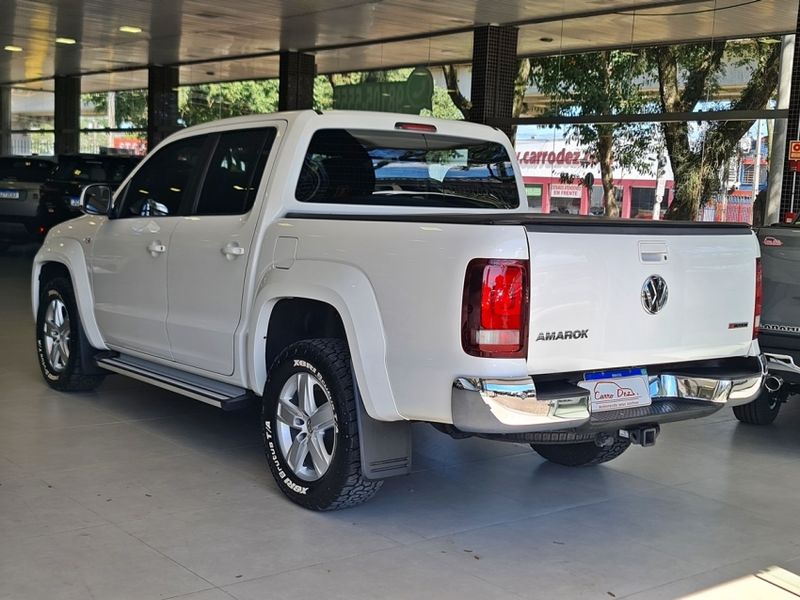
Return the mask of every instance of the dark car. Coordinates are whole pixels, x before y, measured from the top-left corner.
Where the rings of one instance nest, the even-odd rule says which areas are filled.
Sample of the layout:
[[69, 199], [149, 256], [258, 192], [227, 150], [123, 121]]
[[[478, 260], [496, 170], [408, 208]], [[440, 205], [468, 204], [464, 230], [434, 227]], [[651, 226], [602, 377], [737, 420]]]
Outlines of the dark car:
[[0, 157], [0, 245], [4, 246], [11, 242], [21, 242], [29, 240], [32, 236], [36, 236], [39, 225], [38, 215], [40, 198], [40, 186], [51, 174], [56, 166], [55, 160], [46, 158], [18, 156]]
[[115, 189], [139, 162], [140, 157], [130, 156], [100, 155], [80, 154], [82, 155], [61, 155], [58, 159], [58, 166], [42, 186], [41, 193], [39, 215], [42, 226], [46, 230], [59, 223], [80, 215], [80, 197], [83, 187], [93, 183], [106, 183]]
[[759, 339], [759, 344], [768, 361], [769, 375], [765, 381], [765, 388], [760, 396], [751, 403], [734, 408], [738, 420], [752, 424], [769, 424], [775, 419], [782, 403], [792, 394], [800, 393], [800, 218], [789, 224], [777, 224], [759, 229], [757, 233], [761, 248], [763, 297]]

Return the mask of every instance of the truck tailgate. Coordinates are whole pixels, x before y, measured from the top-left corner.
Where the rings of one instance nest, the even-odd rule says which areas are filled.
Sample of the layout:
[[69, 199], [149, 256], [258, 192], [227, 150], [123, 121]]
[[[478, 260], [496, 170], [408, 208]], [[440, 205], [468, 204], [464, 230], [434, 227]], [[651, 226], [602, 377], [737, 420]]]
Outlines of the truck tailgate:
[[[682, 228], [651, 223], [626, 225], [594, 223], [568, 225], [527, 223], [531, 262], [531, 282], [528, 369], [531, 374], [576, 371], [589, 371], [747, 355], [751, 345], [755, 297], [755, 274], [758, 246], [754, 235], [746, 228], [689, 226]], [[660, 307], [657, 299], [667, 292], [666, 302]]]

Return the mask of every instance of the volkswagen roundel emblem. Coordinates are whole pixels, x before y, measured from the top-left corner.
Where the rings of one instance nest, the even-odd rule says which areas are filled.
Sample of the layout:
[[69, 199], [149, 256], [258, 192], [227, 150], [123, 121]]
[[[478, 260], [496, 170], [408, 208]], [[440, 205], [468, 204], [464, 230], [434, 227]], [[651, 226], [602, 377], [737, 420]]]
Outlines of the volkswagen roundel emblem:
[[665, 280], [661, 277], [657, 275], [652, 275], [646, 279], [642, 287], [641, 296], [642, 305], [647, 313], [652, 314], [656, 314], [662, 310], [668, 299], [668, 287]]

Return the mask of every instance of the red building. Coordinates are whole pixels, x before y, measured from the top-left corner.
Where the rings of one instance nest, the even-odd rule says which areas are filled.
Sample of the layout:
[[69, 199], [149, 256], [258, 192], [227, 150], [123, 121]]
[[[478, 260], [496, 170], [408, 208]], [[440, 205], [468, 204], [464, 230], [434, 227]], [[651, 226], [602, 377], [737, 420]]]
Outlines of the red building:
[[[586, 215], [591, 214], [603, 214], [603, 189], [601, 183], [599, 165], [594, 164], [591, 154], [585, 149], [564, 140], [517, 140], [516, 145], [517, 158], [520, 164], [530, 207], [533, 211], [546, 213], [557, 212]], [[657, 160], [654, 156], [650, 173], [629, 169], [615, 169], [613, 175], [617, 201], [620, 206], [620, 215], [625, 218], [652, 218], [653, 210], [659, 191], [661, 199], [661, 214], [665, 211], [672, 197], [673, 178], [669, 163], [665, 165], [659, 180]], [[590, 173], [595, 185], [590, 188], [582, 184]]]

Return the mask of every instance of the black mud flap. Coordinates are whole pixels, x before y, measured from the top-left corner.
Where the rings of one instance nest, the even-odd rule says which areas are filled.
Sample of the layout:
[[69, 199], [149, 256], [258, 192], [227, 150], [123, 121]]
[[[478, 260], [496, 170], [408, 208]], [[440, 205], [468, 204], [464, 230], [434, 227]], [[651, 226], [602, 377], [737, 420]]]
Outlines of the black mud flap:
[[355, 388], [359, 432], [362, 473], [367, 479], [380, 479], [409, 474], [411, 469], [411, 450], [412, 446], [410, 421], [396, 421], [386, 422], [373, 419], [366, 411], [357, 384]]

